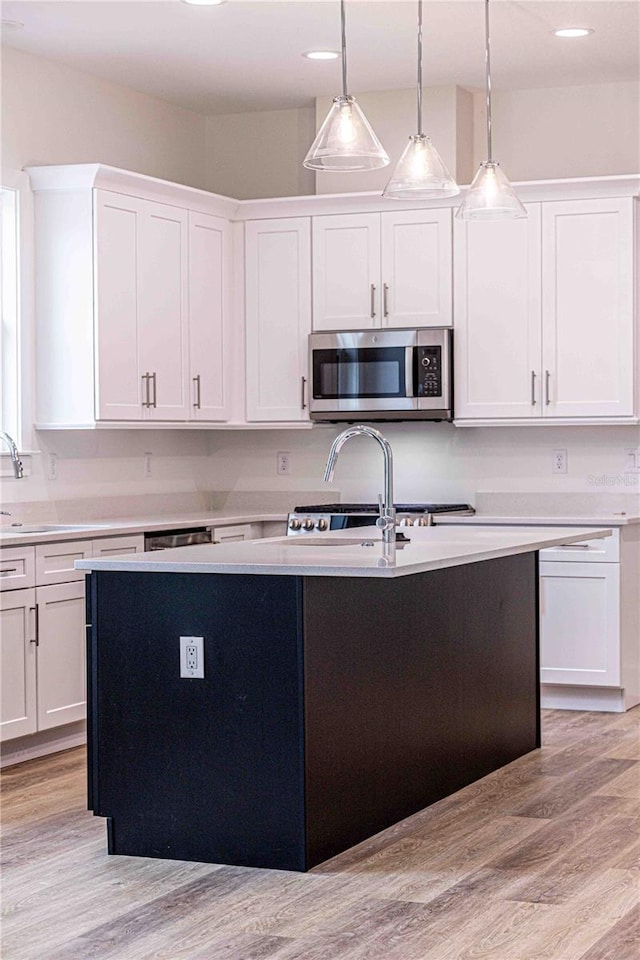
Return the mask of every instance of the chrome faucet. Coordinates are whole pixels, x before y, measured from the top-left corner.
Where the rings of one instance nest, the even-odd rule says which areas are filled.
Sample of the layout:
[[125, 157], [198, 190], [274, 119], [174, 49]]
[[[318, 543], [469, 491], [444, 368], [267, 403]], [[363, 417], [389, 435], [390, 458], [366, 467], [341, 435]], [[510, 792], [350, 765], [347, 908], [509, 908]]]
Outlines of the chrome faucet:
[[0, 439], [4, 440], [8, 447], [9, 447], [13, 470], [14, 475], [16, 479], [23, 478], [24, 474], [22, 461], [20, 459], [18, 449], [13, 439], [5, 431], [0, 431]]
[[395, 509], [393, 499], [393, 456], [390, 444], [379, 431], [365, 425], [355, 425], [346, 429], [335, 438], [329, 453], [324, 476], [324, 482], [332, 482], [339, 452], [346, 442], [354, 437], [362, 435], [371, 437], [379, 444], [382, 449], [384, 457], [384, 496], [379, 494], [378, 499], [380, 514], [375, 524], [382, 530], [383, 540], [385, 544], [395, 543], [396, 531]]

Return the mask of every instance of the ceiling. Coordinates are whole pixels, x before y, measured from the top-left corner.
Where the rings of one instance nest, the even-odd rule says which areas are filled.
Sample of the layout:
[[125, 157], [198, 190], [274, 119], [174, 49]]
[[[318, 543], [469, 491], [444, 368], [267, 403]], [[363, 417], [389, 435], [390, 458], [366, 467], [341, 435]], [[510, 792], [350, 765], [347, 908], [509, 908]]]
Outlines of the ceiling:
[[[1, 19], [23, 22], [23, 29], [3, 31], [3, 43], [204, 114], [216, 114], [310, 106], [315, 97], [340, 93], [340, 61], [311, 62], [300, 55], [311, 49], [339, 49], [340, 23], [338, 0], [232, 0], [215, 7], [190, 6], [177, 0], [64, 0], [4, 0]], [[634, 80], [640, 76], [640, 0], [494, 0], [491, 4], [492, 75], [494, 89], [517, 89]], [[350, 0], [346, 7], [350, 93], [407, 88], [416, 84], [416, 0]], [[484, 5], [482, 0], [426, 0], [424, 7], [424, 86], [457, 84], [467, 87], [484, 86]], [[596, 32], [583, 40], [560, 40], [550, 33], [555, 27], [590, 26]]]

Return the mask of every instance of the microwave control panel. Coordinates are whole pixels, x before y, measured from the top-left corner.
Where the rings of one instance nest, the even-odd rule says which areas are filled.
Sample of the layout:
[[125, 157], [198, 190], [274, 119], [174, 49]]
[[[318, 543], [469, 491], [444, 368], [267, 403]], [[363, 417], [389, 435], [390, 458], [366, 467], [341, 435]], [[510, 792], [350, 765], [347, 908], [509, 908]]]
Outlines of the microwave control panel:
[[433, 398], [442, 396], [442, 347], [438, 345], [432, 346], [420, 346], [416, 347], [417, 385], [417, 396], [421, 398]]

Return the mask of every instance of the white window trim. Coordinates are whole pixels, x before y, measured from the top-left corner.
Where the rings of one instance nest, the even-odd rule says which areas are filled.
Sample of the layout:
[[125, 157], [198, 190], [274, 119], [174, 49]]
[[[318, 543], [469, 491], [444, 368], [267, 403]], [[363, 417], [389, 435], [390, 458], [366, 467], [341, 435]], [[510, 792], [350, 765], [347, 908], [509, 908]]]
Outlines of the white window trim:
[[[34, 204], [28, 174], [20, 170], [4, 169], [0, 177], [2, 187], [16, 190], [18, 198], [19, 290], [18, 368], [19, 409], [17, 434], [14, 438], [21, 454], [29, 455], [37, 450], [33, 428], [35, 405], [35, 349], [34, 306]], [[8, 452], [0, 450], [3, 464], [2, 475], [10, 475], [4, 465], [4, 459], [9, 456]]]

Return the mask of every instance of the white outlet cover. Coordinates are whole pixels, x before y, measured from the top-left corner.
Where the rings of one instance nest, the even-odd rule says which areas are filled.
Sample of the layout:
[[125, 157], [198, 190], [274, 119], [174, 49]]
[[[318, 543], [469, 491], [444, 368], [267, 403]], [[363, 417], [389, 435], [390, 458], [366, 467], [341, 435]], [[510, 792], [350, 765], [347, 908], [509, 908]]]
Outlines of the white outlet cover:
[[204, 637], [180, 636], [180, 677], [188, 679], [204, 679]]

